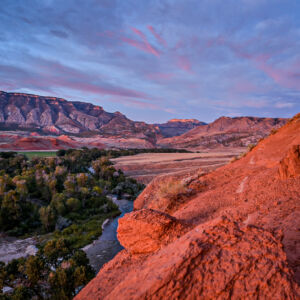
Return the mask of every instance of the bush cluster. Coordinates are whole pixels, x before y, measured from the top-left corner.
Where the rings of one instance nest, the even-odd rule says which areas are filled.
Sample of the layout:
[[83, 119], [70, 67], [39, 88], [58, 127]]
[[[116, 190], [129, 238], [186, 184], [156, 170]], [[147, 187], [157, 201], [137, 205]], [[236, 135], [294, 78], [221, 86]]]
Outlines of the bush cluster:
[[[42, 226], [44, 232], [54, 231], [57, 220], [60, 216], [69, 219], [76, 219], [77, 215], [88, 217], [119, 210], [106, 195], [112, 192], [114, 188], [119, 187], [121, 183], [132, 182], [132, 179], [125, 178], [123, 172], [114, 168], [108, 158], [107, 151], [95, 149], [76, 150], [58, 150], [57, 157], [45, 158], [35, 158], [28, 160], [25, 155], [20, 155], [14, 152], [0, 152], [0, 231], [5, 231], [12, 235], [22, 235], [38, 230]], [[120, 195], [129, 191], [125, 189], [117, 189]], [[134, 182], [138, 192], [144, 187]]]
[[[128, 194], [133, 201], [145, 186], [137, 183], [134, 179], [126, 178], [121, 170], [116, 170], [108, 158], [129, 154], [124, 149], [120, 152], [86, 148], [79, 150], [73, 149], [57, 151], [57, 157], [35, 157], [29, 160], [25, 155], [14, 152], [0, 152], [0, 232], [16, 236], [39, 236], [39, 250], [36, 256], [32, 256], [11, 261], [6, 265], [0, 262], [0, 299], [72, 299], [76, 293], [93, 277], [94, 273], [84, 252], [78, 249], [90, 243], [102, 234], [101, 225], [105, 219], [117, 216], [120, 212], [117, 206], [110, 200], [109, 195], [114, 194], [121, 198]], [[14, 288], [12, 293], [2, 293], [3, 286]]]
[[[72, 299], [79, 290], [95, 276], [95, 273], [91, 267], [85, 253], [81, 250], [73, 250], [65, 239], [53, 240], [48, 242], [38, 251], [37, 255], [26, 258], [14, 259], [6, 265], [0, 262], [0, 300], [17, 300], [44, 299], [63, 300]], [[10, 293], [2, 294], [1, 291], [4, 286], [14, 288]]]

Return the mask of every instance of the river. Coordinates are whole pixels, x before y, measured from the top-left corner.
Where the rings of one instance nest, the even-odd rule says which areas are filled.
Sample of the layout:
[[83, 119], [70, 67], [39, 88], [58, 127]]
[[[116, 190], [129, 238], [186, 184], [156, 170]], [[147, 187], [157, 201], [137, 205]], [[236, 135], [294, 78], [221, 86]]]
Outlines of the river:
[[[121, 212], [121, 215], [113, 219], [106, 220], [102, 226], [102, 234], [99, 238], [83, 248], [89, 259], [92, 267], [98, 272], [103, 265], [114, 257], [117, 253], [123, 249], [117, 238], [118, 219], [127, 213], [133, 210], [133, 201], [123, 200], [117, 200], [117, 197], [112, 195], [110, 198], [119, 208]], [[29, 255], [35, 255], [38, 249], [36, 247], [37, 241], [33, 238], [23, 239], [19, 239], [11, 237], [0, 237], [0, 261], [7, 263], [13, 259], [16, 259], [21, 257], [25, 257]]]
[[83, 249], [87, 255], [90, 261], [91, 266], [98, 272], [103, 265], [107, 262], [111, 260], [117, 253], [123, 249], [118, 240], [117, 235], [118, 219], [124, 216], [124, 214], [133, 211], [133, 201], [123, 200], [119, 200], [114, 196], [111, 197], [111, 199], [119, 208], [121, 212], [121, 215], [113, 219], [107, 221], [102, 225], [103, 230], [102, 235], [96, 240], [91, 244], [84, 247]]

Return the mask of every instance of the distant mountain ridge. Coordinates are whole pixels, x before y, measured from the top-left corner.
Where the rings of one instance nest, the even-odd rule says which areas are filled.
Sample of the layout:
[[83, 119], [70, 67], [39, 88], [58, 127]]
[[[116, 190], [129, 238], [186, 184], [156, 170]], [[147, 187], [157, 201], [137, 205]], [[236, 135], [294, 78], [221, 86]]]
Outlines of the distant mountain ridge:
[[[174, 119], [162, 124], [148, 124], [144, 122], [137, 122], [129, 119], [120, 112], [108, 113], [100, 106], [78, 101], [68, 101], [61, 98], [41, 96], [21, 93], [8, 93], [0, 91], [0, 121], [1, 139], [0, 148], [11, 149], [45, 149], [51, 148], [56, 149], [62, 148], [87, 146], [111, 148], [149, 148], [158, 147], [181, 148], [195, 148], [244, 147], [251, 143], [256, 143], [259, 139], [268, 135], [271, 129], [281, 127], [288, 119], [245, 117], [230, 118], [222, 117], [209, 124], [193, 119]], [[68, 140], [60, 135], [69, 136]]]
[[106, 112], [102, 107], [87, 103], [75, 101], [69, 101], [59, 98], [39, 96], [19, 93], [12, 93], [0, 92], [0, 122], [6, 125], [16, 124], [24, 128], [32, 128], [41, 129], [44, 133], [67, 134], [77, 134], [87, 132], [94, 132], [106, 136], [115, 135], [130, 136], [139, 134], [142, 137], [155, 141], [157, 135], [159, 135], [159, 130], [154, 125], [150, 125], [143, 122], [134, 122], [119, 112], [111, 113]]
[[269, 118], [247, 117], [236, 117], [232, 118], [228, 117], [221, 117], [209, 124], [199, 126], [185, 133], [180, 136], [162, 139], [158, 144], [162, 147], [168, 147], [170, 146], [180, 148], [217, 148], [221, 146], [228, 147], [245, 147], [252, 143], [257, 143], [259, 139], [263, 138], [270, 133], [271, 129], [276, 129], [284, 125], [288, 119], [280, 118]]
[[180, 135], [204, 123], [194, 119], [188, 120], [173, 119], [163, 124], [147, 124], [144, 122], [138, 122], [130, 120], [124, 115], [119, 112], [111, 113], [105, 111], [102, 107], [88, 103], [76, 101], [68, 101], [61, 98], [41, 96], [21, 93], [7, 93], [0, 90], [0, 123], [8, 128], [13, 125], [17, 125], [23, 129], [30, 128], [40, 130], [45, 133], [58, 134], [80, 134], [89, 132], [106, 136], [115, 136], [130, 137], [138, 135], [142, 138], [155, 142], [157, 137], [170, 137]]
[[170, 137], [177, 136], [181, 135], [190, 130], [194, 128], [202, 125], [206, 125], [207, 124], [196, 119], [172, 119], [168, 121], [168, 122], [160, 124], [156, 124], [159, 128], [161, 132], [164, 137]]

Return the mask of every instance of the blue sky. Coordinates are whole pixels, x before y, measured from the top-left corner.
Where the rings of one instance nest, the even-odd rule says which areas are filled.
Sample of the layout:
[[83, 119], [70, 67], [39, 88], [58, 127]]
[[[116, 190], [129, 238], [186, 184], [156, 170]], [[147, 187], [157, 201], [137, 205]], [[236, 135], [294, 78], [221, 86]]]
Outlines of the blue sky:
[[0, 13], [0, 89], [6, 91], [24, 92], [61, 97], [70, 100], [78, 100], [101, 105], [107, 111], [120, 111], [132, 119], [150, 122], [163, 122], [172, 118], [193, 118], [209, 122], [221, 116], [236, 116], [289, 117], [300, 111], [300, 0], [106, 0], [1, 0]]

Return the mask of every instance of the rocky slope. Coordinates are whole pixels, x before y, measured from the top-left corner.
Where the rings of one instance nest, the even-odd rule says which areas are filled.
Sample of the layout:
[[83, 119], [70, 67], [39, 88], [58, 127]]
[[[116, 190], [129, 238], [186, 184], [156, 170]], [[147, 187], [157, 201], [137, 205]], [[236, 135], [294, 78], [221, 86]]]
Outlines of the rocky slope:
[[259, 140], [269, 134], [271, 130], [283, 126], [287, 121], [287, 119], [277, 118], [238, 117], [234, 118], [226, 117], [222, 117], [209, 124], [201, 126], [199, 126], [177, 137], [161, 139], [158, 144], [163, 147], [192, 148], [200, 149], [205, 148], [232, 147], [244, 147], [250, 144], [255, 144]]
[[193, 173], [158, 178], [149, 185], [134, 203], [135, 210], [119, 221], [118, 236], [125, 249], [101, 269], [96, 278], [83, 289], [75, 299], [235, 299], [299, 299], [300, 295], [300, 202], [300, 158], [299, 154], [300, 136], [300, 113], [276, 133], [263, 140], [250, 152], [242, 158], [207, 174], [200, 170]]
[[147, 124], [143, 122], [134, 122], [119, 112], [111, 113], [104, 111], [102, 107], [93, 105], [88, 103], [68, 101], [58, 98], [16, 93], [8, 93], [0, 91], [0, 121], [2, 129], [21, 128], [26, 129], [39, 130], [44, 133], [61, 134], [80, 134], [87, 133], [100, 134], [104, 137], [136, 137], [154, 142], [159, 134], [159, 130], [156, 126]]
[[194, 128], [202, 125], [206, 125], [206, 123], [198, 121], [199, 120], [193, 119], [172, 119], [168, 121], [168, 122], [160, 124], [155, 124], [160, 130], [163, 136], [168, 138], [169, 137], [177, 136], [181, 135]]

